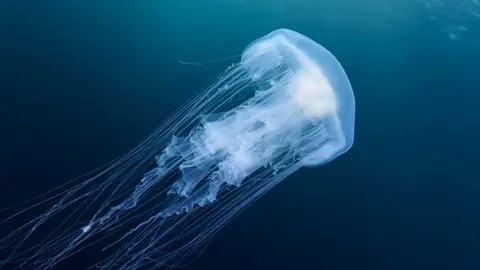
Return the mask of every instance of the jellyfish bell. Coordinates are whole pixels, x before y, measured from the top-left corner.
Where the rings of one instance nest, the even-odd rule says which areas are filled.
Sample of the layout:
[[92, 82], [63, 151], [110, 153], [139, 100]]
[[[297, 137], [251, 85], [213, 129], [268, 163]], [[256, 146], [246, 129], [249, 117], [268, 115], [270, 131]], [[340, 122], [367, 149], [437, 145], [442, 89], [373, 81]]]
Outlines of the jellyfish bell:
[[254, 41], [247, 47], [242, 56], [242, 64], [257, 81], [262, 75], [267, 78], [278, 73], [279, 68], [285, 70], [286, 82], [285, 89], [294, 102], [304, 114], [305, 118], [311, 120], [315, 125], [322, 124], [324, 135], [329, 139], [322, 139], [318, 137], [304, 138], [311, 142], [304, 149], [302, 164], [306, 166], [314, 166], [324, 164], [349, 150], [353, 144], [354, 137], [355, 101], [351, 85], [343, 68], [334, 55], [317, 43], [303, 35], [288, 29], [278, 29], [269, 34]]
[[[97, 241], [102, 243], [106, 258], [93, 266], [102, 269], [168, 268], [186, 260], [230, 220], [281, 181], [303, 166], [316, 166], [328, 163], [347, 151], [353, 143], [355, 102], [352, 89], [343, 68], [332, 54], [309, 38], [290, 30], [280, 29], [252, 42], [245, 50], [239, 63], [229, 68], [212, 84], [176, 111], [138, 146], [93, 176], [81, 179], [71, 187], [53, 196], [47, 195], [42, 204], [60, 198], [60, 203], [41, 213], [34, 219], [0, 240], [0, 251], [12, 250], [5, 259], [0, 259], [0, 268], [7, 263], [19, 263], [21, 269], [49, 269]], [[24, 247], [25, 242], [37, 229], [59, 214], [67, 217], [46, 236], [41, 236], [38, 243]], [[155, 165], [147, 171], [152, 156], [155, 156]], [[37, 209], [38, 203], [27, 210]]]

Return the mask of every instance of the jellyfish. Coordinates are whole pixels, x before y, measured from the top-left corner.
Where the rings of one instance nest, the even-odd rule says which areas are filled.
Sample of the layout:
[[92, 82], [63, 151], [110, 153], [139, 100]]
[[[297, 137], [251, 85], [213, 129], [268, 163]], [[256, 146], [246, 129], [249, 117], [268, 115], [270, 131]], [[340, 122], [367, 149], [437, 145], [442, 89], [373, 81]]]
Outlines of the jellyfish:
[[180, 266], [194, 260], [217, 232], [242, 211], [288, 176], [303, 167], [312, 167], [327, 164], [349, 150], [354, 140], [355, 100], [351, 85], [342, 66], [328, 50], [307, 37], [292, 30], [278, 29], [254, 41], [245, 48], [239, 62], [230, 66], [216, 78], [214, 82], [178, 109], [137, 146], [104, 166], [25, 203], [20, 210], [2, 222], [0, 227], [23, 216], [34, 217], [0, 238], [0, 267], [14, 266], [20, 269], [51, 269], [86, 248], [98, 250], [103, 257], [90, 265], [97, 269], [167, 269]]

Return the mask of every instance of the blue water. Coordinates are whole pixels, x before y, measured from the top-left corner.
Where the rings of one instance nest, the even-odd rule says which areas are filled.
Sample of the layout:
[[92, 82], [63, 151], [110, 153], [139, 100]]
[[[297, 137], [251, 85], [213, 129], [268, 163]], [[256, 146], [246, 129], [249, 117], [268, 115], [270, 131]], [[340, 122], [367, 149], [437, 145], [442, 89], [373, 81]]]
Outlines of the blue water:
[[[178, 61], [203, 61], [239, 54], [247, 44], [277, 28], [289, 28], [304, 34], [329, 49], [340, 61], [348, 74], [354, 90], [357, 104], [355, 144], [348, 153], [324, 167], [303, 169], [288, 178], [240, 215], [217, 235], [199, 259], [184, 269], [226, 270], [245, 269], [389, 269], [480, 269], [480, 179], [478, 171], [480, 143], [479, 75], [480, 48], [480, 7], [478, 1], [446, 1], [263, 0], [167, 0], [155, 1], [0, 1], [0, 150], [0, 209], [43, 193], [116, 157], [134, 146], [186, 100], [197, 93], [233, 61], [228, 61], [207, 65], [208, 70], [182, 64]], [[59, 269], [84, 269], [83, 262], [95, 259], [98, 254], [85, 251], [61, 265]]]

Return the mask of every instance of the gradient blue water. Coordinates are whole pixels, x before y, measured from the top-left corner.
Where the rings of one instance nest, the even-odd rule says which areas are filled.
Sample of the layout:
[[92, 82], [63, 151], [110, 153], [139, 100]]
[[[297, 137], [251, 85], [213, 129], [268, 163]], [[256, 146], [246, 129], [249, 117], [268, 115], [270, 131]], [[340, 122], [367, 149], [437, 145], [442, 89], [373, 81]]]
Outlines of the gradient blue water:
[[[179, 64], [177, 60], [200, 61], [238, 54], [251, 41], [277, 28], [291, 28], [317, 41], [337, 56], [350, 78], [357, 101], [356, 142], [349, 153], [325, 167], [304, 169], [284, 181], [219, 233], [200, 259], [188, 269], [480, 269], [480, 179], [478, 172], [480, 102], [478, 71], [480, 35], [474, 16], [453, 21], [448, 9], [430, 9], [420, 1], [389, 2], [385, 1], [272, 1], [237, 0], [233, 1], [159, 1], [48, 1], [0, 1], [0, 121], [1, 125], [0, 206], [7, 206], [46, 191], [115, 157], [136, 144], [177, 107], [203, 87], [231, 62], [212, 64], [207, 72], [199, 68]], [[61, 269], [82, 269], [81, 263], [97, 255], [85, 252], [63, 265]], [[458, 29], [456, 38], [452, 38], [451, 29]]]

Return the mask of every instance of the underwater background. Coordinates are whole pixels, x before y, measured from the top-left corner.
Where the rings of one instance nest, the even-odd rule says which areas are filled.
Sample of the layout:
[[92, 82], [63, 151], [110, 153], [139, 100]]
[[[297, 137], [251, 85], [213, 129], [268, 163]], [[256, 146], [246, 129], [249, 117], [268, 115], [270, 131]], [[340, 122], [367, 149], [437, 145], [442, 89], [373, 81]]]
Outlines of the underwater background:
[[[4, 208], [41, 194], [113, 159], [136, 145], [179, 106], [206, 86], [223, 70], [238, 58], [206, 65], [207, 70], [191, 65], [181, 65], [179, 61], [205, 61], [239, 54], [252, 41], [278, 28], [288, 28], [308, 36], [331, 51], [342, 64], [352, 84], [356, 99], [356, 116], [355, 143], [350, 151], [325, 167], [302, 169], [278, 185], [221, 230], [198, 259], [184, 269], [216, 270], [257, 269], [409, 269], [480, 269], [480, 126], [480, 2], [476, 0], [401, 0], [168, 0], [146, 1], [14, 1], [2, 0], [0, 7], [0, 208]], [[60, 269], [85, 269], [83, 263], [102, 255], [85, 252], [61, 265]]]

